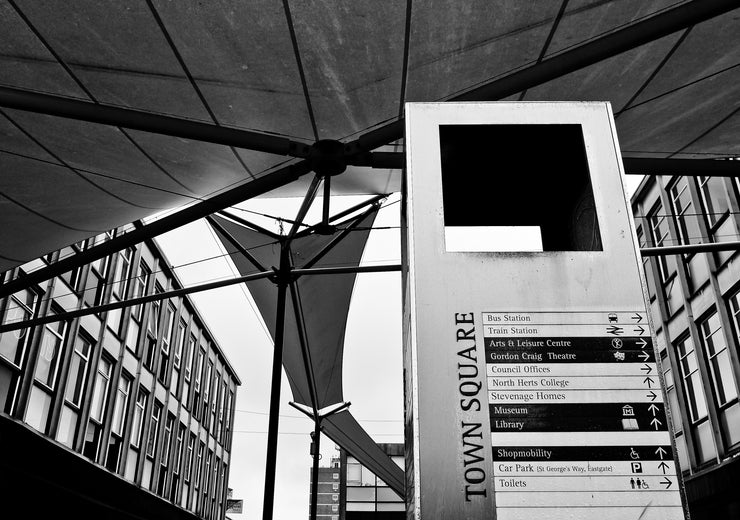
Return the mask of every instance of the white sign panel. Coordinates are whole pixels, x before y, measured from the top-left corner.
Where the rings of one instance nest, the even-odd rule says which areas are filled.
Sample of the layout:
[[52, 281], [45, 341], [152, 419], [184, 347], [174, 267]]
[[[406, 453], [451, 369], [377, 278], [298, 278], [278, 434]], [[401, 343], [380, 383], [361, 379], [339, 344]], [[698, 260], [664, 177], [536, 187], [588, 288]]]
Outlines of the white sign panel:
[[610, 108], [604, 103], [406, 104], [407, 175], [404, 220], [404, 356], [406, 383], [407, 499], [413, 518], [477, 518], [520, 519], [679, 520], [685, 518], [685, 501], [655, 347], [630, 211], [623, 189], [620, 156]]

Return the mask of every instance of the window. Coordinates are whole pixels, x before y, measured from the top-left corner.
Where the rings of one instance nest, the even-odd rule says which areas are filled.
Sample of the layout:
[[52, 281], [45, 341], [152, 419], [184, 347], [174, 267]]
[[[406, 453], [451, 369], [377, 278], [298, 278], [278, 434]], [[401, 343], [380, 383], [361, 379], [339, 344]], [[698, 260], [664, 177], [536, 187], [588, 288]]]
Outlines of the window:
[[[9, 362], [7, 363], [0, 361], [0, 380], [4, 379], [7, 383], [0, 386], [0, 411], [10, 414], [14, 412], [21, 375], [20, 370], [33, 334], [33, 329], [26, 328], [0, 334], [0, 356]], [[2, 322], [7, 323], [22, 321], [30, 319], [35, 316], [38, 301], [37, 294], [27, 290], [22, 290], [10, 296], [7, 303], [5, 318]]]
[[[134, 254], [134, 248], [129, 248], [118, 252], [115, 267], [111, 281], [111, 291], [110, 302], [115, 303], [119, 302], [126, 298], [128, 290], [131, 273], [131, 264]], [[114, 309], [107, 312], [107, 325], [109, 329], [117, 334], [121, 334], [121, 325], [122, 309]]]
[[100, 361], [95, 379], [93, 394], [91, 405], [90, 417], [98, 422], [102, 422], [103, 420], [111, 374], [112, 366], [111, 362], [103, 357]]
[[707, 404], [696, 354], [691, 336], [677, 343], [676, 347], [683, 388], [688, 408], [690, 422], [695, 438], [695, 448], [697, 455], [697, 460], [701, 463], [711, 460], [716, 454], [712, 430], [708, 418]]
[[737, 399], [738, 395], [737, 388], [726, 343], [720, 325], [719, 315], [715, 312], [707, 319], [700, 324], [702, 337], [709, 363], [710, 375], [717, 404], [721, 407]]
[[[37, 294], [27, 290], [22, 290], [10, 297], [7, 304], [6, 315], [2, 323], [10, 323], [23, 321], [31, 319], [35, 314], [37, 302]], [[1, 355], [16, 366], [20, 366], [25, 349], [29, 342], [31, 331], [27, 328], [0, 334], [0, 355]]]
[[169, 460], [170, 450], [172, 439], [172, 431], [174, 427], [174, 423], [175, 419], [173, 415], [169, 414], [166, 421], [164, 434], [163, 445], [160, 458], [160, 463], [163, 465], [167, 465]]
[[[209, 362], [208, 365], [207, 371], [203, 379], [203, 393], [202, 416], [202, 422], [206, 428], [208, 427], [209, 407], [209, 400], [211, 384], [211, 373], [213, 369], [213, 364]], [[205, 372], [205, 366], [204, 369]]]
[[112, 293], [118, 301], [126, 297], [131, 277], [132, 260], [134, 256], [134, 248], [128, 248], [119, 252], [112, 282]]
[[195, 468], [194, 481], [194, 485], [195, 489], [198, 489], [200, 485], [201, 474], [202, 470], [202, 463], [204, 448], [203, 442], [199, 443], [196, 461]]
[[167, 385], [167, 379], [170, 355], [170, 345], [173, 338], [175, 308], [170, 305], [167, 305], [163, 318], [164, 319], [162, 337], [160, 344], [160, 350], [161, 348], [159, 364], [158, 378], [163, 384]]
[[199, 350], [198, 360], [196, 368], [194, 388], [196, 392], [199, 392], [200, 390], [201, 379], [203, 367], [203, 362], [205, 354], [204, 349]]
[[194, 336], [190, 334], [188, 344], [187, 357], [185, 362], [184, 373], [184, 379], [182, 393], [181, 393], [183, 405], [186, 409], [190, 409], [190, 385], [193, 361], [196, 348], [196, 340]]
[[687, 449], [686, 440], [683, 429], [682, 414], [677, 395], [673, 373], [673, 369], [667, 356], [667, 352], [663, 350], [661, 367], [662, 366], [667, 398], [667, 404], [671, 413], [678, 455], [679, 460], [683, 470], [688, 470], [690, 466]]
[[701, 239], [702, 235], [695, 212], [692, 208], [691, 196], [688, 187], [689, 178], [679, 177], [676, 181], [668, 190], [677, 227], [679, 244], [689, 244]]
[[86, 381], [88, 365], [92, 348], [92, 342], [83, 335], [79, 335], [76, 339], [67, 378], [65, 397], [68, 402], [79, 408], [84, 390], [85, 381]]
[[107, 407], [107, 401], [112, 370], [112, 363], [104, 357], [101, 357], [95, 377], [93, 392], [90, 408], [90, 421], [89, 419], [83, 450], [83, 455], [96, 462], [100, 449], [100, 440], [102, 432], [102, 426], [105, 418]]
[[[79, 291], [82, 271], [82, 267], [78, 266], [77, 268], [59, 275], [75, 293]], [[86, 249], [86, 241], [84, 240], [71, 246], [63, 248], [60, 252], [59, 259], [60, 260], [70, 257], [83, 251]]]
[[205, 368], [204, 363], [205, 351], [200, 347], [198, 354], [198, 360], [195, 369], [193, 388], [192, 405], [192, 412], [193, 416], [196, 420], [200, 420], [201, 400], [201, 382]]
[[88, 306], [96, 306], [103, 303], [104, 295], [110, 262], [110, 257], [105, 257], [92, 263], [87, 277], [83, 299]]
[[156, 493], [161, 496], [165, 496], [166, 485], [168, 474], [170, 450], [172, 442], [172, 435], [175, 422], [175, 418], [173, 414], [168, 414], [165, 424], [163, 442], [159, 460], [160, 460], [160, 466]]
[[[722, 396], [726, 402], [721, 405], [720, 418], [725, 439], [728, 446], [733, 447], [740, 443], [740, 404], [737, 397], [737, 382], [732, 371], [728, 352], [726, 346], [722, 349], [713, 345], [712, 350], [707, 349], [707, 354], [710, 358], [710, 369], [713, 375], [713, 379], [718, 380], [713, 384], [722, 386]], [[735, 344], [740, 343], [738, 334], [740, 330], [740, 292], [736, 292], [730, 299], [730, 307], [734, 329]]]
[[[694, 182], [689, 178], [679, 177], [668, 190], [678, 235], [677, 244], [686, 244], [702, 242], [703, 233], [699, 225], [699, 218], [694, 210], [688, 182]], [[697, 260], [702, 262], [702, 268], [704, 259], [695, 259], [695, 252], [681, 255], [688, 281], [692, 290], [703, 282], [704, 274], [701, 270], [697, 273]]]
[[184, 424], [179, 424], [176, 441], [174, 449], [174, 456], [172, 468], [172, 477], [170, 485], [169, 500], [174, 503], [176, 503], [181, 470], [181, 464], [184, 446], [183, 443], [185, 436], [186, 428]]
[[205, 465], [203, 473], [202, 500], [203, 507], [202, 511], [205, 511], [208, 503], [209, 488], [212, 483], [211, 478], [211, 461], [214, 454], [209, 450], [205, 455]]
[[185, 426], [181, 424], [179, 426], [176, 443], [175, 450], [175, 458], [173, 470], [174, 472], [179, 473], [181, 463], [182, 455], [183, 441], [185, 433]]
[[223, 443], [225, 446], [229, 446], [231, 436], [232, 422], [232, 413], [233, 391], [229, 390], [226, 404], [225, 409], [225, 423], [223, 439]]
[[724, 183], [724, 179], [719, 177], [709, 177], [699, 176], [698, 179], [700, 190], [702, 206], [707, 219], [710, 230], [715, 230], [718, 225], [729, 215], [729, 203], [726, 189]]
[[[677, 276], [675, 257], [668, 255], [661, 255], [656, 257], [659, 270], [660, 284], [670, 316], [680, 308], [681, 302], [678, 288], [676, 284]], [[654, 247], [670, 245], [669, 228], [665, 215], [661, 214], [662, 209], [662, 205], [658, 202], [648, 214], [648, 222]]]
[[196, 340], [194, 336], [190, 336], [188, 350], [188, 357], [185, 368], [185, 377], [186, 381], [190, 381], [191, 377], [191, 372], [195, 348]]
[[195, 440], [195, 435], [191, 433], [188, 440], [184, 478], [186, 481], [190, 481], [193, 460]]
[[85, 336], [81, 334], [76, 339], [69, 366], [64, 397], [64, 402], [55, 439], [72, 449], [77, 432], [81, 401], [85, 390], [89, 363], [92, 350], [92, 342]]
[[128, 407], [129, 396], [132, 382], [132, 377], [125, 373], [122, 373], [117, 386], [111, 429], [106, 460], [106, 466], [109, 471], [117, 472], [120, 461], [125, 427], [126, 411]]
[[125, 425], [125, 420], [131, 383], [131, 377], [124, 373], [119, 380], [116, 395], [116, 399], [114, 407], [113, 418], [111, 429], [114, 434], [122, 435]]
[[180, 320], [178, 325], [177, 338], [173, 354], [173, 366], [172, 375], [170, 383], [170, 389], [172, 394], [179, 397], [178, 391], [180, 371], [181, 369], [181, 360], [183, 352], [186, 335], [186, 323], [182, 320]]
[[216, 433], [216, 437], [222, 444], [224, 440], [224, 408], [226, 404], [227, 396], [227, 385], [226, 380], [221, 380], [221, 388], [219, 393], [218, 414], [218, 430]]
[[66, 331], [66, 323], [62, 322], [56, 322], [45, 325], [40, 347], [35, 372], [35, 379], [53, 391], [55, 385], [58, 365]]
[[[146, 295], [149, 282], [149, 278], [151, 274], [151, 270], [143, 259], [141, 259], [139, 265], [137, 275], [134, 281], [134, 290], [132, 296], [134, 298], [140, 297]], [[132, 308], [132, 316], [137, 322], [141, 323], [144, 305], [139, 305]]]
[[157, 439], [159, 431], [159, 425], [161, 418], [162, 408], [162, 404], [155, 400], [152, 412], [146, 451], [147, 456], [153, 458], [155, 454], [156, 450]]
[[[162, 303], [161, 300], [157, 300], [152, 302], [148, 320], [147, 329], [148, 333], [156, 337], [158, 333], [159, 329], [159, 324], [161, 308]], [[159, 294], [163, 292], [161, 285], [157, 282], [155, 285], [155, 294]]]
[[143, 424], [143, 420], [147, 404], [148, 393], [143, 388], [139, 388], [136, 404], [134, 410], [131, 433], [131, 445], [135, 448], [140, 447]]
[[[732, 240], [736, 239], [737, 232], [735, 228], [733, 220], [729, 218], [730, 212], [728, 196], [725, 184], [725, 179], [717, 177], [699, 177], [698, 179], [700, 188], [701, 200], [710, 236], [712, 242], [718, 242]], [[718, 262], [722, 263], [733, 255], [735, 251], [720, 251], [715, 253]]]
[[[61, 359], [67, 325], [63, 322], [56, 322], [44, 325], [34, 372], [34, 378], [24, 418], [26, 423], [42, 433], [48, 433], [49, 419], [57, 378], [58, 366]], [[55, 310], [49, 314], [56, 314]]]

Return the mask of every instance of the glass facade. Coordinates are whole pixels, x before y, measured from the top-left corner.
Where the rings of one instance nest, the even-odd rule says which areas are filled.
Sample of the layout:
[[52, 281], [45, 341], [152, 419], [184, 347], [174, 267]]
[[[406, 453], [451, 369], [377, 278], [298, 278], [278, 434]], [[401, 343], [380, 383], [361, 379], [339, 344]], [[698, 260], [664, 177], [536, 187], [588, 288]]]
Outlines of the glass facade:
[[[240, 382], [188, 298], [173, 298], [0, 334], [0, 411], [25, 423], [106, 469], [205, 519], [223, 519], [225, 510], [225, 494], [230, 454], [233, 411], [233, 397]], [[0, 301], [0, 322], [7, 323], [56, 314], [178, 288], [179, 282], [158, 250], [147, 244], [115, 253]], [[115, 236], [112, 231], [46, 256], [44, 262], [52, 262]], [[207, 392], [196, 392], [189, 382], [194, 355], [198, 361], [198, 382]], [[36, 261], [0, 275], [6, 281], [36, 266]], [[189, 414], [187, 403], [197, 403], [202, 414]], [[197, 491], [191, 484], [193, 474], [198, 480]], [[192, 459], [193, 446], [198, 450], [197, 460]]]
[[[661, 351], [662, 368], [680, 463], [688, 483], [694, 475], [705, 475], [715, 467], [720, 468], [740, 455], [740, 405], [738, 401], [740, 374], [740, 273], [736, 248], [725, 251], [699, 252], [643, 257], [652, 314]], [[737, 180], [720, 177], [667, 177], [653, 176], [643, 181], [632, 199], [632, 204], [640, 247], [651, 247], [731, 241], [740, 241], [740, 201]]]

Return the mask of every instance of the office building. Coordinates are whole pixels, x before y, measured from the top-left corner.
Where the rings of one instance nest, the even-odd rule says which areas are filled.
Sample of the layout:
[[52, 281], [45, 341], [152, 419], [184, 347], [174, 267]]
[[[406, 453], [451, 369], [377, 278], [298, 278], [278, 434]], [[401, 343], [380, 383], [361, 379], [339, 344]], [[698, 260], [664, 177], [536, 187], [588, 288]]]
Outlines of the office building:
[[[398, 495], [378, 477], [344, 449], [340, 449], [339, 457], [332, 457], [330, 467], [319, 467], [317, 519], [332, 520], [399, 520], [405, 518], [405, 506], [404, 499]], [[404, 444], [379, 443], [378, 445], [399, 467], [404, 468]]]
[[[658, 256], [642, 256], [650, 298], [650, 309], [656, 331], [669, 405], [676, 437], [678, 457], [683, 472], [692, 519], [740, 517], [740, 498], [737, 493], [737, 483], [740, 479], [740, 404], [738, 400], [740, 327], [740, 258], [736, 249], [706, 253], [688, 251]], [[656, 176], [645, 178], [631, 198], [640, 248], [740, 240], [740, 184], [737, 178]]]
[[[317, 505], [317, 519], [330, 520], [338, 520], [340, 515], [341, 495], [344, 491], [340, 485], [341, 469], [339, 457], [332, 457], [329, 467], [318, 467], [318, 474]], [[309, 501], [313, 487], [312, 482], [309, 491]]]
[[[37, 515], [68, 510], [79, 517], [142, 518], [187, 518], [222, 519], [225, 511], [236, 388], [241, 383], [193, 303], [186, 296], [71, 318], [0, 334], [0, 422], [2, 474], [10, 475], [8, 500], [27, 501], [22, 508]], [[121, 251], [0, 300], [0, 317], [4, 323], [54, 315], [182, 287], [157, 245], [150, 241]], [[79, 243], [1, 274], [5, 281], [116, 236], [116, 230]]]

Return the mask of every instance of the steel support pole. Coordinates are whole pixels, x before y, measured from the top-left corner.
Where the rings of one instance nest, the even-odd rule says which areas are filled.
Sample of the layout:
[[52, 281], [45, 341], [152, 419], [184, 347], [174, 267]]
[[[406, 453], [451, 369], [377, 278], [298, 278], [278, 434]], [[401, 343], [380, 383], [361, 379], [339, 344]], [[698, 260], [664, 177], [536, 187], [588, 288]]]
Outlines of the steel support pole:
[[286, 296], [290, 275], [289, 254], [288, 245], [284, 242], [281, 246], [281, 256], [277, 282], [278, 290], [276, 323], [271, 385], [268, 431], [263, 508], [263, 520], [272, 520], [273, 516], [278, 434], [283, 351], [284, 343], [284, 331], [286, 308]]
[[316, 416], [314, 420], [314, 434], [313, 438], [314, 446], [312, 476], [311, 503], [310, 504], [310, 520], [316, 520], [317, 516], [317, 503], [319, 463], [320, 457], [320, 445], [321, 427], [320, 429], [321, 417]]
[[623, 162], [626, 175], [671, 175], [717, 177], [740, 177], [740, 161], [734, 160], [702, 159], [631, 158], [624, 157]]
[[[230, 279], [204, 283], [192, 286], [120, 301], [53, 314], [16, 322], [5, 323], [0, 325], [0, 333], [61, 321], [74, 319], [83, 316], [102, 313], [108, 311], [152, 302], [165, 300], [195, 293], [229, 286], [274, 276], [274, 271], [270, 270], [245, 275]], [[316, 274], [327, 274], [320, 272]]]
[[692, 244], [672, 246], [649, 247], [640, 249], [639, 251], [642, 257], [653, 256], [663, 256], [673, 254], [705, 253], [719, 251], [732, 251], [740, 249], [740, 241], [729, 241], [727, 242], [718, 242], [699, 244]]
[[69, 257], [0, 285], [0, 298], [31, 286], [134, 245], [202, 218], [212, 213], [285, 185], [310, 172], [307, 161], [301, 161], [287, 165], [257, 179], [197, 203], [184, 209], [138, 228]]
[[311, 145], [271, 134], [247, 130], [226, 127], [126, 108], [97, 104], [91, 102], [7, 87], [0, 87], [0, 106], [55, 116], [178, 137], [280, 155], [305, 158], [310, 154]]

